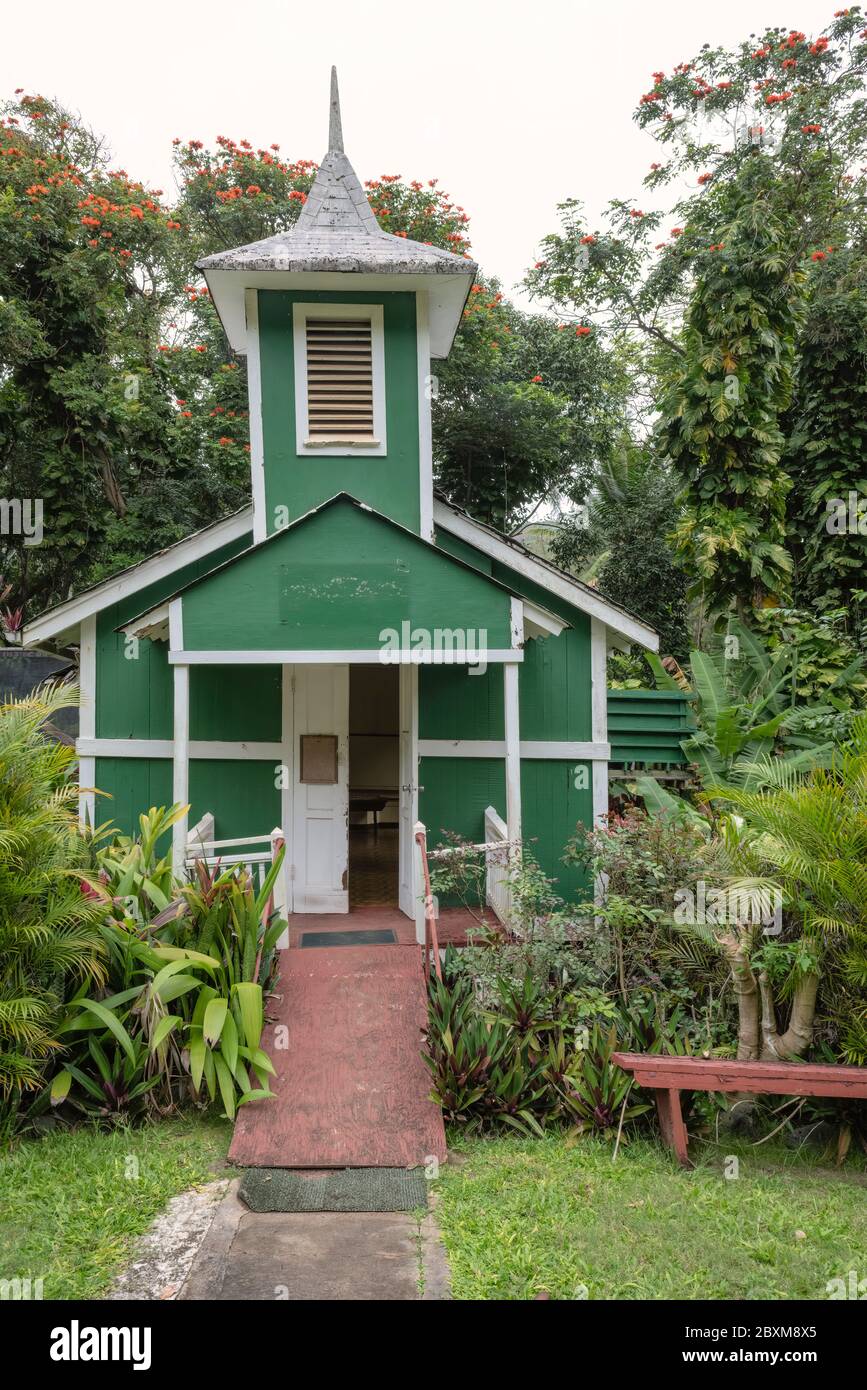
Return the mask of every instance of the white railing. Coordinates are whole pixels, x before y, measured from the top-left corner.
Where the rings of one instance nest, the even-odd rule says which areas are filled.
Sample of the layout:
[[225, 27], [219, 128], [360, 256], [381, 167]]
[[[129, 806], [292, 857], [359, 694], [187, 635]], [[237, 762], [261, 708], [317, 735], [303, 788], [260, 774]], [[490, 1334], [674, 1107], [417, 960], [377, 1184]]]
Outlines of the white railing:
[[[197, 861], [203, 861], [211, 869], [224, 870], [233, 866], [242, 866], [247, 869], [256, 892], [261, 891], [275, 857], [285, 842], [282, 829], [276, 828], [266, 835], [221, 840], [213, 839], [215, 824], [213, 813], [207, 812], [189, 832], [186, 845], [185, 868], [192, 872]], [[285, 918], [287, 911], [286, 876], [282, 871], [275, 880], [265, 914], [267, 918], [275, 911]], [[284, 932], [277, 944], [279, 949], [288, 947], [288, 932]]]
[[503, 925], [508, 926], [511, 914], [511, 894], [509, 877], [511, 849], [507, 825], [491, 806], [486, 808], [484, 820], [486, 856], [486, 902]]
[[[426, 852], [427, 861], [432, 862], [458, 857], [469, 852], [484, 853], [486, 870], [486, 903], [504, 926], [509, 926], [511, 910], [510, 871], [513, 853], [520, 850], [520, 841], [510, 842], [507, 825], [495, 810], [490, 806], [486, 809], [484, 819], [485, 841], [480, 844], [449, 846]], [[420, 822], [415, 831], [424, 831], [425, 827]]]

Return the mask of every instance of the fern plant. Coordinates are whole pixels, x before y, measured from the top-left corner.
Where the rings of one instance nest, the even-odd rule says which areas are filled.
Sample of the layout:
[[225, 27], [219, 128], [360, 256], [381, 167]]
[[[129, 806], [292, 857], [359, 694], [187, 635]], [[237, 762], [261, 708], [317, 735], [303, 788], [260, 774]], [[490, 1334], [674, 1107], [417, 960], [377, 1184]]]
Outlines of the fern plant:
[[60, 1048], [58, 1033], [65, 994], [80, 983], [101, 983], [105, 973], [105, 950], [99, 930], [106, 909], [75, 870], [88, 863], [88, 847], [76, 821], [78, 788], [72, 777], [76, 756], [72, 748], [47, 738], [42, 727], [60, 709], [76, 701], [73, 689], [53, 684], [32, 697], [0, 706], [0, 1130], [9, 1133], [25, 1093], [41, 1087], [49, 1060]]

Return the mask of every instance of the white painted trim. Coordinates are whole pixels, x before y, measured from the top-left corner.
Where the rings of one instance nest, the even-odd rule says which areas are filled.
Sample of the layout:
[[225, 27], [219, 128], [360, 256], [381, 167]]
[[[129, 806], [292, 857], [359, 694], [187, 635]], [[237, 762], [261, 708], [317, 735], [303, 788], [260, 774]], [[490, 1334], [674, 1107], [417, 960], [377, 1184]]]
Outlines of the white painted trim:
[[524, 606], [521, 599], [513, 596], [510, 600], [510, 630], [512, 647], [517, 649], [523, 647], [524, 639]]
[[538, 558], [517, 549], [485, 527], [456, 512], [446, 504], [435, 499], [434, 506], [435, 524], [564, 600], [577, 609], [602, 620], [609, 628], [649, 650], [659, 651], [659, 637], [653, 630], [609, 604], [600, 596], [592, 594]]
[[[189, 803], [189, 667], [177, 664], [174, 669], [173, 748], [173, 804]], [[173, 825], [173, 846], [172, 855], [173, 871], [176, 877], [183, 877], [190, 816], [186, 813]]]
[[[293, 304], [293, 337], [296, 433], [296, 454], [305, 457], [384, 457], [387, 452], [385, 381], [384, 312], [382, 304], [299, 303]], [[306, 322], [309, 317], [326, 318], [351, 318], [370, 321], [371, 329], [373, 403], [373, 430], [376, 443], [369, 446], [333, 444], [309, 445], [306, 334]]]
[[[90, 615], [82, 623], [80, 637], [79, 660], [79, 689], [80, 693], [79, 726], [82, 735], [87, 738], [94, 738], [96, 729], [97, 669], [96, 634], [97, 620], [95, 615]], [[95, 760], [86, 754], [79, 757], [78, 777], [80, 789], [79, 798], [79, 818], [82, 823], [88, 822], [93, 827], [95, 819]]]
[[428, 290], [416, 292], [417, 351], [419, 431], [419, 473], [420, 535], [424, 540], [432, 541], [434, 535], [433, 512], [433, 481], [431, 396], [428, 390], [431, 364]]
[[399, 861], [398, 898], [400, 910], [414, 921], [417, 943], [424, 944], [424, 913], [422, 891], [419, 879], [419, 858], [414, 835], [419, 816], [418, 796], [419, 792], [418, 779], [418, 668], [406, 666], [399, 670]]
[[552, 635], [557, 636], [570, 626], [568, 622], [550, 611], [526, 599], [522, 599], [524, 610], [524, 639], [542, 635]]
[[485, 650], [478, 653], [457, 650], [387, 649], [388, 662], [381, 661], [385, 649], [321, 650], [198, 650], [168, 651], [169, 664], [201, 665], [206, 664], [218, 665], [309, 664], [332, 665], [357, 664], [415, 665], [478, 665], [481, 659], [488, 663], [518, 663], [524, 660], [523, 650], [519, 648]]
[[245, 293], [246, 337], [247, 342], [246, 359], [247, 367], [253, 526], [253, 542], [258, 543], [266, 539], [268, 531], [264, 459], [264, 441], [261, 382], [261, 369], [257, 290], [248, 288]]
[[[171, 759], [173, 755], [173, 739], [100, 739], [79, 737], [75, 746], [82, 755], [93, 758], [106, 757], [157, 759]], [[275, 742], [212, 741], [189, 741], [189, 757], [196, 760], [265, 761], [281, 761], [283, 753], [283, 744]]]
[[168, 605], [169, 633], [169, 642], [170, 650], [179, 651], [183, 649], [184, 643], [183, 616], [183, 601], [180, 596], [171, 600]]
[[[190, 760], [219, 760], [277, 762], [291, 767], [291, 743], [232, 741], [212, 741], [192, 740], [188, 743]], [[173, 739], [112, 739], [78, 738], [76, 748], [81, 757], [98, 758], [171, 759], [173, 755]], [[606, 743], [568, 741], [520, 741], [521, 760], [610, 761], [610, 745]], [[505, 758], [506, 740], [470, 740], [420, 739], [418, 743], [418, 756], [441, 758]], [[291, 727], [291, 708], [288, 712]]]
[[231, 542], [249, 534], [252, 526], [252, 510], [246, 507], [242, 512], [186, 539], [87, 592], [60, 605], [28, 624], [25, 630], [25, 646], [34, 645], [53, 636], [73, 630], [88, 617], [132, 595]]
[[428, 273], [407, 273], [402, 270], [380, 273], [310, 271], [306, 272], [268, 270], [250, 271], [207, 269], [205, 276], [215, 306], [232, 347], [243, 355], [246, 349], [246, 328], [244, 316], [244, 289], [254, 287], [268, 291], [285, 290], [323, 292], [410, 292], [426, 290], [430, 297], [431, 354], [436, 360], [448, 357], [476, 268], [469, 260], [458, 266], [453, 273], [434, 270]]
[[521, 841], [521, 785], [519, 711], [519, 670], [516, 665], [510, 664], [503, 667], [504, 692], [506, 802], [506, 821], [510, 841]]
[[[603, 742], [608, 738], [607, 677], [607, 637], [605, 623], [595, 618], [591, 618], [591, 733], [595, 741]], [[593, 765], [593, 821], [598, 824], [608, 812], [608, 776], [607, 763], [599, 762]]]
[[[606, 761], [610, 759], [610, 745], [606, 743], [567, 741], [520, 741], [520, 756], [523, 760]], [[419, 756], [442, 758], [502, 758], [506, 756], [506, 740], [466, 740], [422, 739], [419, 743]]]

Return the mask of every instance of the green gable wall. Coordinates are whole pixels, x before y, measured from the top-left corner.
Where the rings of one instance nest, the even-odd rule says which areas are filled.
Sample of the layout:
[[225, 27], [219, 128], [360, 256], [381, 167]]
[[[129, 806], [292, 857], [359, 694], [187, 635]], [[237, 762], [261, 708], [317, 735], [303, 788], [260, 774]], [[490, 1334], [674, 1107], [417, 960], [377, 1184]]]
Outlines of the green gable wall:
[[97, 703], [96, 708], [96, 737], [101, 738], [171, 738], [173, 730], [173, 685], [164, 644], [143, 640], [138, 643], [137, 657], [127, 656], [127, 639], [116, 629], [141, 613], [157, 605], [179, 588], [233, 557], [252, 542], [250, 535], [229, 544], [100, 612], [97, 619], [96, 652]]
[[[96, 674], [97, 686], [96, 737], [107, 739], [171, 739], [173, 735], [173, 675], [167, 660], [167, 643], [140, 640], [136, 660], [125, 656], [126, 638], [114, 629], [249, 546], [252, 536], [229, 544], [97, 615]], [[191, 670], [190, 736], [193, 740], [279, 742], [281, 738], [281, 668], [196, 667]], [[280, 821], [280, 801], [272, 762], [192, 759], [190, 769], [191, 825], [207, 810], [214, 811], [219, 839], [268, 832]], [[137, 833], [139, 815], [151, 807], [172, 803], [172, 760], [100, 757], [96, 759], [95, 786], [104, 794], [96, 799], [96, 822], [112, 821], [125, 834]]]
[[184, 646], [188, 650], [316, 650], [377, 649], [381, 646], [380, 632], [408, 621], [415, 627], [486, 630], [489, 649], [510, 647], [510, 595], [467, 567], [454, 563], [436, 550], [348, 501], [338, 501], [211, 575], [183, 595]]
[[[356, 293], [299, 292], [259, 290], [258, 305], [267, 526], [269, 533], [276, 528], [277, 507], [286, 507], [291, 521], [343, 490], [417, 533], [420, 528], [418, 378], [415, 294], [406, 292]], [[298, 455], [296, 447], [293, 304], [308, 303], [382, 304], [384, 328], [387, 453], [384, 457], [339, 457]]]
[[435, 543], [439, 548], [471, 565], [481, 571], [490, 575], [492, 571], [492, 562], [490, 557], [479, 551], [460, 538], [444, 530], [437, 530], [435, 536]]

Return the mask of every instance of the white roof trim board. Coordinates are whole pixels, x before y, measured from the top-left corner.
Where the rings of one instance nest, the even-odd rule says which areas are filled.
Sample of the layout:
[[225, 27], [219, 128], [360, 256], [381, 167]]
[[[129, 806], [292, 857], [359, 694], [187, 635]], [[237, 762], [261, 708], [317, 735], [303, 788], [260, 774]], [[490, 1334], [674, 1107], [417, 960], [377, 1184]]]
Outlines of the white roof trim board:
[[[512, 595], [513, 642], [516, 647], [530, 639], [558, 635], [571, 625], [567, 620], [537, 603], [519, 597], [505, 584], [445, 550], [438, 549], [440, 556], [474, 572], [487, 582]], [[305, 513], [286, 527], [272, 533], [263, 540], [253, 542], [248, 548], [217, 568], [227, 568], [246, 556], [288, 534], [316, 515], [343, 501], [350, 503], [361, 511], [370, 513], [391, 526], [412, 536], [415, 542], [428, 546], [434, 545], [380, 512], [342, 492]], [[176, 592], [153, 607], [135, 615], [119, 629], [127, 636], [159, 638], [163, 636], [167, 611], [173, 601], [181, 601], [185, 592], [208, 579], [215, 569], [181, 586]]]
[[[231, 344], [240, 353], [246, 352], [246, 328], [243, 310], [244, 288], [308, 288], [301, 277], [315, 275], [317, 288], [327, 289], [322, 274], [349, 276], [354, 288], [431, 289], [431, 355], [445, 357], [451, 345], [477, 267], [475, 262], [442, 249], [388, 233], [379, 226], [359, 180], [344, 151], [336, 72], [332, 67], [329, 146], [298, 219], [291, 229], [256, 242], [203, 257], [196, 265], [203, 273]], [[377, 280], [368, 287], [366, 277], [373, 276]], [[395, 285], [394, 276], [407, 277]]]
[[140, 591], [148, 586], [252, 532], [252, 505], [186, 538], [51, 609], [26, 625], [24, 632], [24, 644], [29, 647], [45, 640], [73, 633], [84, 619]]
[[579, 610], [603, 622], [610, 632], [654, 652], [659, 650], [659, 636], [654, 630], [618, 606], [611, 603], [590, 588], [529, 551], [517, 541], [509, 539], [441, 500], [434, 498], [434, 524], [445, 530], [554, 594]]
[[[251, 506], [157, 553], [36, 618], [24, 628], [24, 646], [31, 647], [43, 641], [74, 634], [83, 620], [139, 591], [253, 531]], [[553, 593], [581, 611], [604, 622], [610, 634], [658, 651], [658, 637], [649, 627], [537, 556], [440, 500], [434, 500], [435, 524]], [[557, 635], [567, 624], [543, 608], [524, 599], [525, 636]]]

